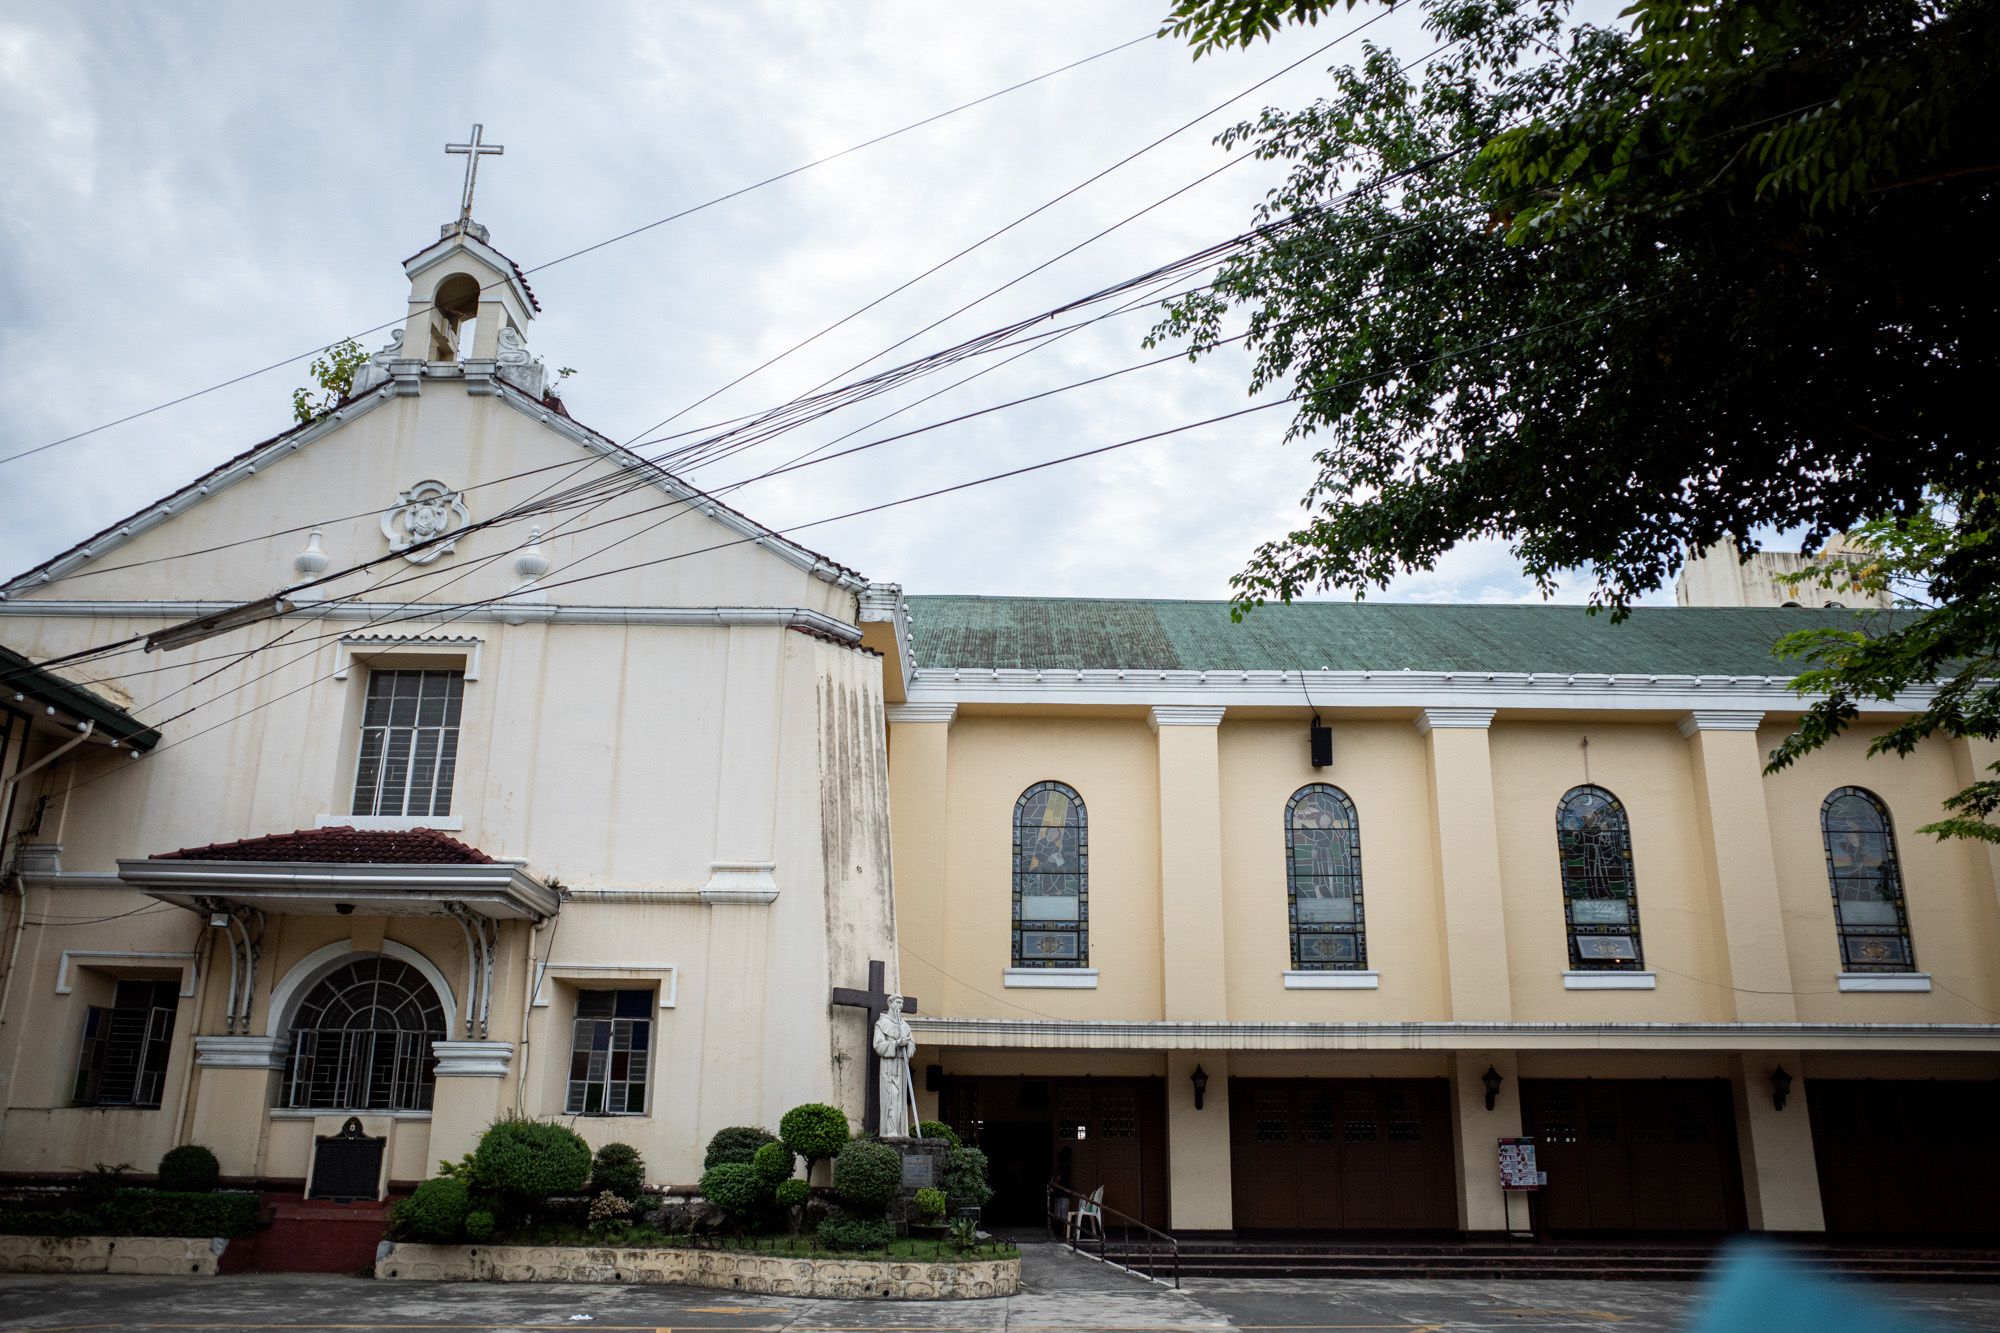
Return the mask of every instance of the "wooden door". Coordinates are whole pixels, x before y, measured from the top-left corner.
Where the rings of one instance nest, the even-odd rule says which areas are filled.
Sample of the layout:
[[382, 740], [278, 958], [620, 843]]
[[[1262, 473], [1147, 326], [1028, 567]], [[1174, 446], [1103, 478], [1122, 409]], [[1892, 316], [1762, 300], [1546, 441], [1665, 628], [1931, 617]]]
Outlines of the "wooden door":
[[2000, 1191], [2000, 1150], [1992, 1135], [2000, 1119], [2000, 1083], [1984, 1081], [1812, 1080], [1806, 1085], [1823, 1208], [1829, 1232], [1852, 1234], [1990, 1235], [2000, 1228], [1991, 1202]]
[[1721, 1231], [1743, 1226], [1741, 1182], [1729, 1085], [1723, 1080], [1525, 1080], [1522, 1085], [1524, 1128], [1537, 1144], [1538, 1166], [1549, 1175], [1549, 1184], [1535, 1196], [1537, 1226], [1547, 1231]]
[[1234, 1207], [1238, 1229], [1335, 1230], [1450, 1229], [1456, 1225], [1455, 1179], [1447, 1087], [1443, 1080], [1230, 1080]]

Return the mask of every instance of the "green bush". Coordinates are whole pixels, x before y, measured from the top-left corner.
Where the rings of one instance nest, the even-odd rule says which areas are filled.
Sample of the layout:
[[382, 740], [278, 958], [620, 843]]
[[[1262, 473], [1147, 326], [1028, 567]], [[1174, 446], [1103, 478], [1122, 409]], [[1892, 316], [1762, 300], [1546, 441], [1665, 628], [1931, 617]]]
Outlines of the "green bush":
[[977, 1148], [954, 1147], [946, 1155], [942, 1184], [951, 1208], [984, 1207], [993, 1193], [989, 1182], [987, 1157]]
[[947, 1206], [947, 1197], [943, 1191], [932, 1187], [925, 1187], [915, 1191], [914, 1204], [919, 1218], [927, 1222], [935, 1222], [943, 1217]]
[[956, 1131], [942, 1121], [924, 1120], [919, 1122], [919, 1132], [921, 1137], [927, 1140], [934, 1139], [941, 1139], [955, 1147], [961, 1145], [961, 1140]]
[[492, 1236], [497, 1226], [496, 1218], [490, 1210], [476, 1209], [467, 1213], [464, 1225], [465, 1236], [474, 1242], [483, 1242]]
[[517, 1206], [530, 1205], [554, 1195], [581, 1192], [591, 1172], [592, 1156], [587, 1143], [571, 1129], [555, 1123], [509, 1118], [497, 1121], [485, 1131], [473, 1156], [471, 1185], [500, 1194]]
[[901, 1186], [901, 1156], [893, 1147], [873, 1140], [853, 1140], [843, 1147], [836, 1158], [833, 1170], [833, 1185], [839, 1197], [858, 1212], [879, 1214], [895, 1196]]
[[780, 1141], [762, 1145], [754, 1155], [752, 1164], [761, 1179], [772, 1186], [793, 1177], [796, 1167], [796, 1159], [792, 1151]]
[[440, 1177], [424, 1181], [410, 1197], [397, 1204], [392, 1213], [391, 1226], [396, 1239], [428, 1243], [452, 1243], [458, 1241], [464, 1232], [470, 1207], [470, 1198], [466, 1185], [457, 1179]]
[[589, 1192], [595, 1194], [608, 1191], [629, 1202], [637, 1200], [643, 1190], [645, 1173], [643, 1159], [634, 1147], [622, 1143], [611, 1143], [599, 1148], [592, 1163]]
[[157, 1170], [157, 1187], [166, 1191], [199, 1193], [215, 1190], [219, 1183], [219, 1162], [211, 1151], [199, 1145], [187, 1144], [170, 1149], [160, 1160]]
[[735, 1126], [722, 1129], [710, 1140], [704, 1159], [704, 1170], [725, 1163], [751, 1164], [758, 1147], [778, 1140], [767, 1131], [757, 1127]]
[[812, 1162], [833, 1157], [849, 1142], [850, 1137], [846, 1115], [837, 1108], [826, 1104], [811, 1103], [798, 1106], [787, 1112], [780, 1121], [780, 1136], [787, 1147], [806, 1160], [809, 1172]]
[[828, 1249], [840, 1251], [858, 1251], [886, 1248], [893, 1236], [893, 1229], [884, 1221], [847, 1218], [828, 1218], [820, 1223], [817, 1232], [819, 1243]]
[[810, 1199], [810, 1187], [804, 1179], [793, 1177], [778, 1183], [775, 1189], [775, 1201], [780, 1205], [790, 1208], [800, 1207]]
[[260, 1196], [242, 1191], [213, 1191], [191, 1195], [168, 1189], [121, 1189], [91, 1212], [92, 1227], [67, 1235], [179, 1235], [183, 1237], [205, 1237], [251, 1235], [265, 1206]]
[[758, 1173], [754, 1166], [745, 1162], [720, 1162], [703, 1173], [699, 1186], [703, 1198], [738, 1219], [752, 1215], [765, 1205], [772, 1195], [771, 1187]]

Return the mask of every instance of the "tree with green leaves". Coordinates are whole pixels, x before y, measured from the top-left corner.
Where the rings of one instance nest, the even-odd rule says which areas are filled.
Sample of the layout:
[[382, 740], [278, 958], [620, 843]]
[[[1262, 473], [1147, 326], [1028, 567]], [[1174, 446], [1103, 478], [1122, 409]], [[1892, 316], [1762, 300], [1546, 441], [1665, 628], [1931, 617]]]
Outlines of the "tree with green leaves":
[[311, 362], [309, 370], [320, 391], [320, 397], [315, 401], [309, 388], [301, 387], [293, 390], [292, 407], [296, 421], [301, 425], [311, 423], [328, 413], [351, 393], [355, 374], [369, 359], [368, 355], [354, 339], [348, 339], [328, 347]]
[[[1300, 528], [1259, 548], [1235, 582], [1240, 610], [1326, 588], [1364, 594], [1474, 538], [1504, 539], [1542, 590], [1579, 570], [1614, 616], [1670, 579], [1689, 552], [1728, 539], [1747, 557], [1759, 532], [1783, 529], [1812, 549], [1855, 527], [1918, 559], [1929, 608], [1856, 630], [1868, 643], [1803, 642], [1813, 713], [1773, 766], [1827, 741], [1854, 718], [1853, 703], [1982, 659], [1992, 674], [2000, 593], [2000, 457], [1983, 388], [2000, 381], [2000, 342], [1991, 331], [2000, 273], [2000, 0], [1637, 0], [1611, 25], [1579, 20], [1573, 0], [1422, 0], [1434, 52], [1363, 51], [1316, 103], [1235, 126], [1220, 141], [1287, 169], [1258, 212], [1263, 242], [1222, 266], [1212, 287], [1174, 301], [1151, 341], [1185, 341], [1195, 358], [1221, 343], [1233, 313], [1246, 311], [1253, 387], [1297, 393], [1290, 439], [1311, 441], [1318, 470]], [[1359, 0], [1180, 0], [1163, 30], [1206, 54], [1354, 8]], [[1991, 689], [1968, 681], [1918, 732], [1992, 736], [2000, 709]], [[1934, 832], [2000, 838], [1975, 799]]]

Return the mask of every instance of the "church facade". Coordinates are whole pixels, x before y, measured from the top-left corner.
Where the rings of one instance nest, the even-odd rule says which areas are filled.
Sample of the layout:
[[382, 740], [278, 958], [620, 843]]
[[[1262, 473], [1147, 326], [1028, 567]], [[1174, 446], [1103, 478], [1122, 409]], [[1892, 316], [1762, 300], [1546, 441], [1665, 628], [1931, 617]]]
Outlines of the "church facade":
[[[1760, 765], [1798, 713], [1771, 642], [1828, 611], [1734, 606], [1642, 610], [1621, 626], [1568, 607], [1268, 606], [1235, 625], [1221, 603], [907, 597], [780, 536], [570, 418], [526, 339], [538, 307], [524, 277], [467, 215], [407, 262], [410, 314], [332, 412], [269, 440], [0, 588], [0, 869], [0, 1176], [59, 1176], [202, 1142], [235, 1178], [298, 1191], [348, 1119], [385, 1144], [377, 1188], [408, 1188], [505, 1114], [564, 1119], [591, 1140], [638, 1146], [656, 1183], [692, 1183], [711, 1134], [821, 1100], [869, 1120], [871, 1025], [891, 991], [906, 994], [918, 1114], [950, 1122], [990, 1153], [1003, 1220], [1043, 1217], [1053, 1182], [1175, 1231], [1950, 1231], [1984, 1229], [2000, 1166], [1985, 1130], [2000, 1109], [2000, 861], [1915, 832], [1995, 751], [1938, 742], [1903, 760], [1864, 756], [1894, 706], [1871, 709], [1852, 735], [1777, 776]], [[1527, 1139], [1547, 1183], [1503, 1190], [1500, 1143]], [[128, 638], [117, 655], [62, 660]]]

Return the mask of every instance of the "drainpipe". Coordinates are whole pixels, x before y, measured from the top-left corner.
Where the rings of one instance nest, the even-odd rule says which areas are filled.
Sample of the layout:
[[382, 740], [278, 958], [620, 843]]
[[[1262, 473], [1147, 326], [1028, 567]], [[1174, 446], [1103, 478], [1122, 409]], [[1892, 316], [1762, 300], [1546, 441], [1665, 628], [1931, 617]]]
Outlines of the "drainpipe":
[[[0, 783], [0, 811], [11, 811], [13, 796], [21, 780], [58, 760], [89, 739], [95, 728], [95, 722], [87, 720], [77, 725], [79, 734], [30, 765], [24, 766]], [[11, 876], [19, 903], [19, 909], [8, 951], [7, 968], [4, 978], [0, 978], [0, 1025], [6, 1021], [6, 1007], [17, 967], [18, 956], [26, 924], [26, 883], [17, 870]], [[6, 837], [0, 837], [0, 849], [6, 845]], [[0, 829], [0, 834], [9, 834], [10, 830]]]
[[[515, 1112], [517, 1116], [525, 1116], [525, 1091], [528, 1085], [531, 1062], [531, 1011], [549, 961], [553, 955], [553, 948], [560, 922], [560, 915], [536, 923], [526, 935], [524, 945], [527, 973], [524, 983], [524, 999], [520, 1029], [521, 1045], [517, 1076]], [[541, 969], [537, 969], [534, 956], [534, 937], [545, 923], [550, 926], [550, 934]]]

